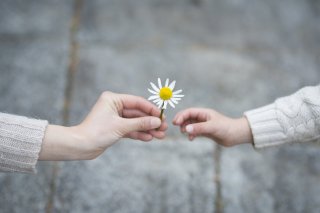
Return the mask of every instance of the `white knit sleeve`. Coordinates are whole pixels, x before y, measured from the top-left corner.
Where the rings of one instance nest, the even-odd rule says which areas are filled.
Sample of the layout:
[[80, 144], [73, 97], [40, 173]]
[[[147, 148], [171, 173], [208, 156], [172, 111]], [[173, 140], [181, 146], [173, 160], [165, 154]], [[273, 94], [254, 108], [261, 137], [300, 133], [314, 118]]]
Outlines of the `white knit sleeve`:
[[41, 148], [41, 145], [43, 140], [46, 127], [48, 124], [48, 122], [44, 120], [40, 120], [32, 119], [25, 117], [1, 113], [0, 114], [0, 172], [22, 172], [35, 173], [35, 166], [37, 162]]
[[320, 85], [312, 87], [306, 87], [289, 96], [277, 99], [274, 103], [260, 108], [245, 112], [245, 115], [249, 122], [252, 132], [254, 140], [254, 146], [258, 148], [282, 144], [285, 143], [298, 142], [317, 141], [320, 137]]

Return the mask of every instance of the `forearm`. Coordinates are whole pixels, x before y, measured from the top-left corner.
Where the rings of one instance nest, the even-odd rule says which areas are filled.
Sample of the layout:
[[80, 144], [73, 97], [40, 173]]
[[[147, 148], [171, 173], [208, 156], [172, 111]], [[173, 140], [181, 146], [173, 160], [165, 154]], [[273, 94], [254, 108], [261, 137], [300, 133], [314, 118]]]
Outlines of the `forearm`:
[[94, 152], [90, 152], [91, 148], [84, 137], [82, 135], [80, 131], [77, 126], [73, 127], [67, 127], [55, 125], [48, 125], [45, 134], [41, 149], [39, 156], [39, 160], [57, 161], [60, 160], [85, 160], [92, 159], [96, 156]]

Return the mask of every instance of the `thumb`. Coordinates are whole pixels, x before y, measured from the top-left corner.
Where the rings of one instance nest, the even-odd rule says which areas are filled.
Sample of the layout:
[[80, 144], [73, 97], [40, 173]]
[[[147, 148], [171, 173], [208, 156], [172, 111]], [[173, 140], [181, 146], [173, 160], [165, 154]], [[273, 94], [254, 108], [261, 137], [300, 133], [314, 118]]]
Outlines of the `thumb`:
[[135, 118], [129, 119], [125, 119], [125, 130], [124, 134], [127, 134], [131, 132], [140, 131], [146, 131], [155, 129], [161, 126], [161, 121], [159, 118], [151, 116], [147, 116], [145, 117]]
[[200, 123], [196, 123], [187, 125], [186, 128], [186, 132], [191, 135], [196, 136], [210, 133], [210, 129], [208, 127], [208, 123], [206, 122], [202, 122]]

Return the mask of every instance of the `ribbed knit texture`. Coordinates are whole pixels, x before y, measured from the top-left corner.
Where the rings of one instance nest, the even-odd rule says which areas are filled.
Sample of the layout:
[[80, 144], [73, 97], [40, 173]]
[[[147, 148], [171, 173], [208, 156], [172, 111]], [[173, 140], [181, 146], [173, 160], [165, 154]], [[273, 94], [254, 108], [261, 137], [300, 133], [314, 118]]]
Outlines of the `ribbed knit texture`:
[[1, 113], [0, 114], [0, 172], [19, 172], [36, 173], [35, 166], [37, 162], [46, 127], [48, 124], [48, 122], [44, 120], [40, 120], [32, 119], [25, 117]]
[[320, 136], [320, 86], [316, 86], [314, 87], [305, 87], [294, 94], [289, 96], [277, 99], [274, 103], [260, 108], [245, 112], [245, 115], [249, 122], [252, 132], [254, 140], [254, 146], [258, 148], [294, 142], [303, 142], [319, 140]]

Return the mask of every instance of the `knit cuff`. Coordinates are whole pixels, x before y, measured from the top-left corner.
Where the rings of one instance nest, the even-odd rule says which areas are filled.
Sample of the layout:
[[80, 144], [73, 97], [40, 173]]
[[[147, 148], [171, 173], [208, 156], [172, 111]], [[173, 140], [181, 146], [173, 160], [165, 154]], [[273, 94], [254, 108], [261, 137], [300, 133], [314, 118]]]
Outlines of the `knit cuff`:
[[32, 119], [25, 117], [0, 113], [0, 171], [11, 172], [18, 172], [35, 173], [36, 171], [35, 167], [38, 160], [42, 142], [44, 137], [46, 126], [48, 125], [48, 121], [44, 120], [40, 120]]
[[277, 113], [275, 104], [271, 104], [266, 106], [252, 110], [248, 111], [244, 113], [247, 118], [249, 122], [250, 128], [251, 128], [254, 140], [254, 147], [259, 148], [277, 145], [282, 144], [287, 142], [286, 137], [283, 131], [283, 129], [278, 121], [277, 117]]

